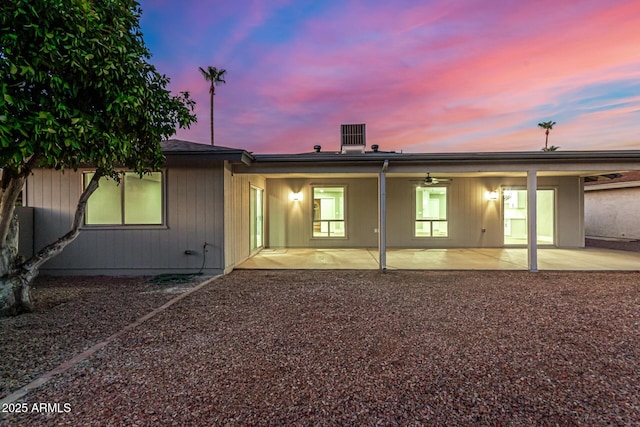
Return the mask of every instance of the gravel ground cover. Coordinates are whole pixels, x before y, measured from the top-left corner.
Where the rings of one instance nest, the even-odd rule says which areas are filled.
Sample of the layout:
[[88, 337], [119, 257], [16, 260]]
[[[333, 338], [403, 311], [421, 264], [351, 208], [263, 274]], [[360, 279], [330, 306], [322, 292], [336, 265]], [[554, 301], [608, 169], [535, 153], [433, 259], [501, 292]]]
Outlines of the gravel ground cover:
[[148, 277], [42, 277], [37, 278], [34, 286], [33, 295], [36, 306], [36, 312], [0, 319], [0, 398], [21, 387], [79, 353], [91, 347], [174, 297], [176, 292], [194, 285], [197, 281], [180, 285], [169, 284], [161, 286], [151, 283]]
[[[415, 272], [396, 271], [385, 274], [371, 271], [236, 271], [207, 285], [121, 337], [95, 355], [23, 398], [29, 413], [4, 415], [0, 425], [483, 425], [615, 425], [624, 426], [640, 424], [640, 273]], [[79, 328], [71, 336], [88, 334], [77, 323], [65, 320], [86, 310], [102, 317], [120, 297], [105, 301], [103, 306], [84, 307], [82, 294], [68, 310], [45, 309], [43, 315], [55, 329], [60, 316], [62, 328]], [[37, 413], [32, 404], [59, 403], [60, 411]], [[1, 354], [12, 350], [5, 344]]]

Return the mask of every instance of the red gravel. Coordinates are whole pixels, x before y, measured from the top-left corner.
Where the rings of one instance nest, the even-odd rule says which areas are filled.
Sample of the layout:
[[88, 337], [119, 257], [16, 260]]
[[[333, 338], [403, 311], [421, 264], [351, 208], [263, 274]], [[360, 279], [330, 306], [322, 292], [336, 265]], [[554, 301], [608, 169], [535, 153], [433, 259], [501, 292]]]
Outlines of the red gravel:
[[[327, 271], [238, 271], [211, 283], [122, 337], [81, 364], [25, 397], [28, 409], [35, 403], [69, 403], [69, 413], [9, 415], [0, 425], [465, 425], [638, 425], [640, 418], [640, 273], [421, 272]], [[105, 308], [121, 302], [116, 298], [105, 303]]]

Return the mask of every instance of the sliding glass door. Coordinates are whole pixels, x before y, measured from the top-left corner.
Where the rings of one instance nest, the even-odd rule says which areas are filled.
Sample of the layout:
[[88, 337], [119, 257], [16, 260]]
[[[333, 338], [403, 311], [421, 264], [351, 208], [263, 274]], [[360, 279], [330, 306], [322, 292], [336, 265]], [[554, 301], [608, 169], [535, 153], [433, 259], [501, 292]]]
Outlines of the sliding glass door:
[[256, 187], [251, 187], [250, 192], [250, 243], [251, 251], [253, 252], [263, 247], [264, 243], [263, 239], [264, 227], [263, 214], [264, 210], [263, 201], [263, 190]]
[[[505, 189], [503, 193], [504, 242], [505, 245], [526, 245], [528, 242], [527, 211], [527, 190], [523, 189]], [[539, 189], [537, 192], [537, 207], [536, 211], [537, 219], [537, 243], [541, 245], [555, 245], [555, 189]]]

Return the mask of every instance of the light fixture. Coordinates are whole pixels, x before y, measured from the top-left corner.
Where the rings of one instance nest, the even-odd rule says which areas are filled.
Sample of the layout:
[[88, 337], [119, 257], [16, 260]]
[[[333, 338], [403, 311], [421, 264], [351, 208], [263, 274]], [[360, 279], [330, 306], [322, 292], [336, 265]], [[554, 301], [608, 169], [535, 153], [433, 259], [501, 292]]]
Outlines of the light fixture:
[[498, 200], [499, 196], [499, 192], [496, 190], [492, 190], [494, 191], [488, 191], [486, 194], [486, 198], [489, 200]]
[[303, 200], [302, 199], [302, 193], [300, 192], [292, 192], [290, 195], [290, 197], [291, 201], [295, 201], [295, 202]]

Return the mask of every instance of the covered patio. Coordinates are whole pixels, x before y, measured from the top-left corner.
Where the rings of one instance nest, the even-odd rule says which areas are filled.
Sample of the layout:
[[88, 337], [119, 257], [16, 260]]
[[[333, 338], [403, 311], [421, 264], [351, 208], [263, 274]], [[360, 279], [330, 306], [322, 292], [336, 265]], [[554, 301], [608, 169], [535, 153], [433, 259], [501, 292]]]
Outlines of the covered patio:
[[264, 218], [255, 212], [253, 233], [260, 236], [260, 244], [252, 244], [250, 256], [232, 268], [380, 269], [489, 270], [640, 270], [640, 254], [584, 248], [584, 179], [595, 179], [618, 171], [637, 170], [640, 157], [637, 152], [579, 152], [433, 153], [359, 152], [324, 152], [318, 151], [296, 155], [256, 155], [252, 165], [234, 164], [232, 172], [236, 176], [246, 175], [250, 181], [264, 180]]
[[[461, 248], [459, 249], [388, 249], [386, 253], [388, 270], [528, 270], [527, 248]], [[297, 249], [264, 249], [235, 268], [240, 269], [362, 269], [369, 270], [380, 269], [378, 248], [358, 249]], [[538, 252], [538, 269], [548, 271], [640, 271], [640, 253], [596, 248], [573, 249], [541, 248]]]

